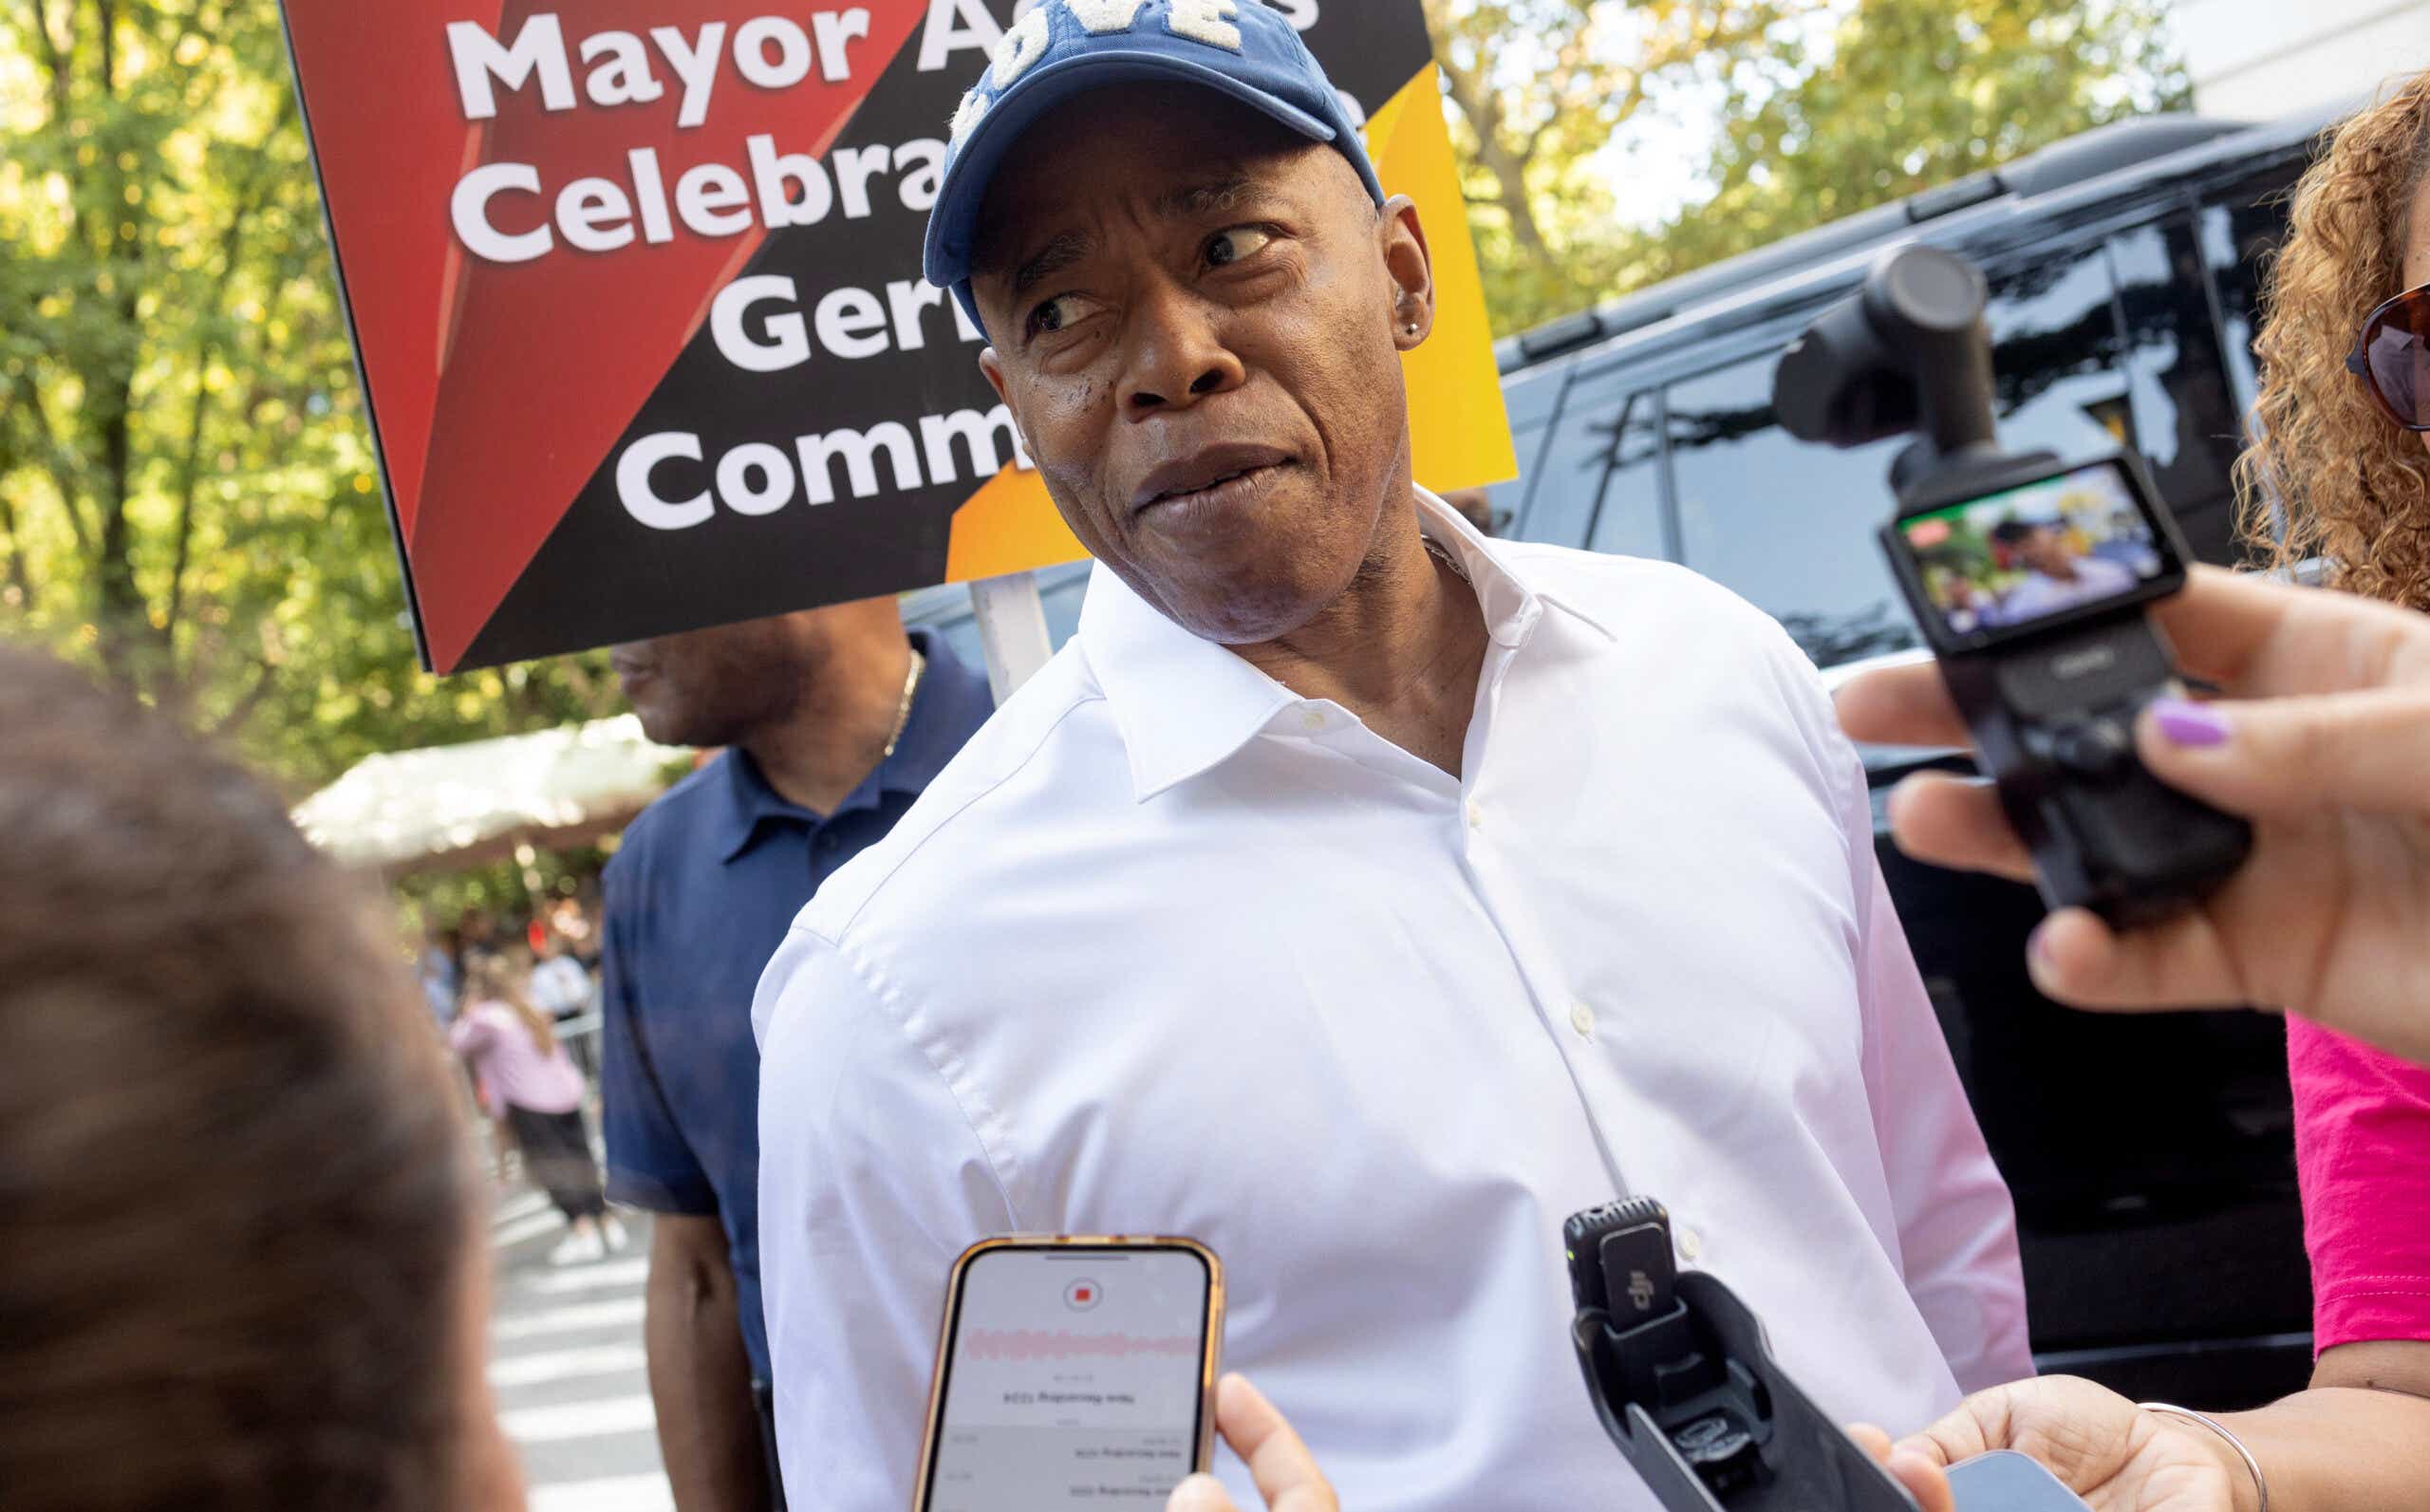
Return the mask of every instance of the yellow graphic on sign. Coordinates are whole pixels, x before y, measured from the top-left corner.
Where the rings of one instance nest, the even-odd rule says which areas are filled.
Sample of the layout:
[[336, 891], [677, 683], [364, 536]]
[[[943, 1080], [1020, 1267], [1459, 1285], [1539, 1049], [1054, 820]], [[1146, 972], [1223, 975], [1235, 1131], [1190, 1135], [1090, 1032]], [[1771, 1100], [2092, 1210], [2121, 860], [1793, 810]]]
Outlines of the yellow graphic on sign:
[[[1467, 233], [1455, 159], [1442, 112], [1435, 66], [1430, 63], [1369, 118], [1365, 139], [1386, 193], [1409, 194], [1418, 206], [1431, 253], [1437, 298], [1433, 329], [1424, 344], [1402, 356], [1411, 419], [1413, 471], [1417, 482], [1439, 492], [1502, 481], [1517, 473], [1473, 246]], [[1086, 555], [1055, 507], [1038, 475], [1007, 466], [959, 507], [951, 523], [945, 581], [960, 582], [1040, 568]]]
[[1009, 463], [957, 509], [952, 520], [944, 582], [964, 582], [1078, 559], [1088, 553], [1067, 527], [1036, 471], [1020, 471]]
[[1434, 326], [1424, 345], [1403, 355], [1415, 481], [1439, 493], [1514, 478], [1517, 470], [1474, 250], [1467, 230], [1455, 157], [1443, 115], [1435, 65], [1429, 64], [1368, 121], [1367, 140], [1385, 192], [1409, 195], [1415, 201], [1430, 244], [1436, 292]]

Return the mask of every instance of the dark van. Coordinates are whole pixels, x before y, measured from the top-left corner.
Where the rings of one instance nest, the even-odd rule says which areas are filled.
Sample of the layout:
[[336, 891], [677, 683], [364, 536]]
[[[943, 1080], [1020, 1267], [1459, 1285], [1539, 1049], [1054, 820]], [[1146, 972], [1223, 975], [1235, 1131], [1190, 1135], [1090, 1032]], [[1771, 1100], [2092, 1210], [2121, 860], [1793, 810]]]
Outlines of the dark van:
[[[1683, 562], [1776, 616], [1822, 667], [1831, 669], [1919, 645], [1872, 536], [1890, 506], [1884, 479], [1896, 441], [1843, 454], [1797, 443], [1779, 427], [1768, 399], [1778, 353], [1817, 312], [1854, 290], [1882, 251], [1916, 239], [1962, 251], [1989, 271], [2004, 440], [2074, 456], [2124, 443], [2137, 447], [2200, 557], [2234, 562], [2231, 468], [2255, 388], [2251, 351], [2259, 265], [2283, 235], [2288, 192], [2332, 112], [2260, 127], [2177, 115], [2127, 122], [2075, 138], [2009, 165], [1838, 222], [1505, 341], [1498, 348], [1522, 476], [1490, 492], [1498, 531], [1519, 538]], [[2091, 1375], [2131, 1396], [2241, 1408], [2301, 1387], [2309, 1372], [2308, 1277], [2293, 1176], [2283, 1035], [2275, 1018], [2242, 1012], [2119, 1018], [2070, 1013], [2039, 997], [2022, 972], [2024, 940], [2041, 911], [2031, 889], [1913, 864], [1879, 829], [1879, 795], [1900, 775], [1947, 754], [1867, 751], [1877, 795], [1877, 848], [1977, 1113], [2018, 1203], [2035, 1349], [2044, 1370]], [[907, 611], [979, 654], [965, 592], [948, 588], [913, 595]], [[1085, 566], [1039, 574], [1056, 641], [1075, 623]]]

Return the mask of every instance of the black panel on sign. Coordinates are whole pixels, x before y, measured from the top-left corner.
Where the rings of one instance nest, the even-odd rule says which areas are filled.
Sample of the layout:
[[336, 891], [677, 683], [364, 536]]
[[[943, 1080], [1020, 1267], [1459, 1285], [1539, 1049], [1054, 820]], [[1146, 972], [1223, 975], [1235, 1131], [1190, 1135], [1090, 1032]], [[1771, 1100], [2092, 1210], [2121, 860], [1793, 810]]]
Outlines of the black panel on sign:
[[[979, 345], [961, 339], [949, 304], [920, 280], [919, 246], [926, 216], [901, 197], [921, 170], [914, 164], [868, 177], [869, 216], [847, 219], [843, 164], [864, 147], [896, 148], [924, 138], [940, 142], [961, 82], [978, 64], [920, 75], [915, 33], [822, 159], [836, 201], [817, 223], [772, 231], [741, 274], [793, 278], [798, 298], [764, 304], [742, 321], [746, 335], [769, 342], [768, 317], [796, 314], [811, 327], [809, 361], [778, 372], [743, 372], [720, 351], [707, 318], [473, 644], [468, 663], [513, 659], [527, 648], [662, 634], [916, 587], [943, 579], [952, 513], [977, 484], [967, 444], [948, 442], [953, 476], [939, 482], [921, 427], [922, 416], [989, 411], [998, 401], [975, 364]], [[617, 461], [636, 439], [668, 430], [697, 433], [705, 460], [661, 463], [657, 490], [671, 499], [711, 490], [720, 458], [744, 443], [773, 445], [793, 466], [791, 497], [763, 514], [742, 514], [721, 501], [708, 521], [678, 530], [644, 525], [619, 501]], [[845, 288], [865, 289], [888, 317], [883, 328], [852, 333], [885, 337], [887, 350], [857, 361], [824, 349], [814, 314], [821, 300]], [[873, 441], [860, 480], [848, 455], [827, 461], [829, 503], [808, 503], [797, 439], [869, 432], [888, 422], [903, 429]], [[992, 436], [1000, 462], [1010, 459], [1008, 426]], [[941, 364], [937, 347], [961, 347], [965, 360]], [[891, 306], [900, 300], [909, 317], [898, 326]], [[569, 592], [568, 582], [589, 584], [591, 593]], [[877, 485], [856, 498], [855, 482]]]

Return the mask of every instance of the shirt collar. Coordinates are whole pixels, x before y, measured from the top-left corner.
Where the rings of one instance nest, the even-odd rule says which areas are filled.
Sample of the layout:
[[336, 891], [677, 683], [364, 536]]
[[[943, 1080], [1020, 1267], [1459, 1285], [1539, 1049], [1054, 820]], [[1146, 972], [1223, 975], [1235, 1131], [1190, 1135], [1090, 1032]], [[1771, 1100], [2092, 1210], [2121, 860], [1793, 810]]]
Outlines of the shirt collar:
[[720, 861], [730, 862], [751, 847], [768, 823], [797, 823], [813, 831], [834, 817], [857, 809], [875, 808], [886, 792], [916, 795], [934, 780], [993, 707], [986, 681], [964, 664], [946, 643], [924, 629], [910, 631], [909, 640], [926, 662], [908, 717], [893, 752], [825, 818], [786, 799], [773, 789], [747, 752], [730, 748], [725, 758], [727, 804], [717, 821], [713, 841]]
[[[1226, 647], [1199, 639], [1166, 617], [1101, 564], [1092, 572], [1077, 634], [1127, 749], [1135, 800], [1143, 801], [1220, 763], [1248, 742], [1282, 711], [1305, 701]], [[1512, 649], [1524, 643], [1549, 603], [1576, 616], [1609, 639], [1610, 628], [1531, 584], [1508, 554], [1430, 491], [1415, 490], [1420, 530], [1450, 553], [1476, 591], [1490, 638]]]

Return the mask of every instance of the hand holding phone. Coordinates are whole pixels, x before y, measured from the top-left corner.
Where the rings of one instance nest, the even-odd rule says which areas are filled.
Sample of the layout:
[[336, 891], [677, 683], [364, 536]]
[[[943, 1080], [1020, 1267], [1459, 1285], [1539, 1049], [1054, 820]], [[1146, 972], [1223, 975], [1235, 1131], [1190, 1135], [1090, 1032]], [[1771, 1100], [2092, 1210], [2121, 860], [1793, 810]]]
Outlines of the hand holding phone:
[[[1266, 1512], [1339, 1512], [1339, 1503], [1309, 1450], [1279, 1410], [1243, 1375], [1225, 1375], [1217, 1387], [1216, 1421], [1219, 1434], [1246, 1465]], [[1165, 1512], [1243, 1512], [1220, 1483], [1202, 1473], [1182, 1484], [1169, 1502]]]
[[919, 1483], [919, 1512], [1058, 1512], [1067, 1506], [1160, 1508], [1176, 1485], [1209, 1464], [1223, 1305], [1221, 1264], [1206, 1246], [1186, 1239], [1061, 1237], [982, 1241], [958, 1258], [951, 1276]]

